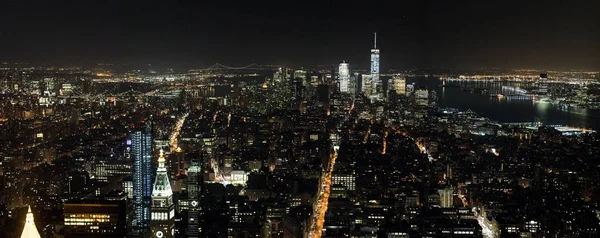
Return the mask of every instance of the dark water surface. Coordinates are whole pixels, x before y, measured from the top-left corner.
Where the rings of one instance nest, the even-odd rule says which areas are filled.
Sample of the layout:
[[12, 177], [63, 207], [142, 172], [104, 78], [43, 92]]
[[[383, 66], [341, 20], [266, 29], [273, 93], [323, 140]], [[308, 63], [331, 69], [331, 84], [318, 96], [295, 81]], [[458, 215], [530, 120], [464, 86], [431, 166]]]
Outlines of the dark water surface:
[[[507, 83], [472, 83], [466, 86], [469, 88], [478, 88], [473, 91], [467, 90], [463, 90], [459, 87], [441, 87], [442, 81], [438, 78], [409, 78], [407, 83], [415, 82], [415, 89], [423, 86], [436, 91], [440, 107], [450, 107], [465, 111], [469, 109], [492, 120], [500, 122], [529, 122], [540, 121], [545, 124], [557, 125], [565, 125], [589, 128], [599, 130], [600, 128], [600, 110], [594, 109], [573, 108], [563, 109], [548, 103], [535, 103], [531, 100], [515, 100], [499, 99], [495, 97], [490, 97], [490, 94], [500, 92], [503, 85], [511, 85]], [[481, 89], [488, 90], [481, 93]], [[516, 85], [519, 86], [527, 86], [525, 85]]]

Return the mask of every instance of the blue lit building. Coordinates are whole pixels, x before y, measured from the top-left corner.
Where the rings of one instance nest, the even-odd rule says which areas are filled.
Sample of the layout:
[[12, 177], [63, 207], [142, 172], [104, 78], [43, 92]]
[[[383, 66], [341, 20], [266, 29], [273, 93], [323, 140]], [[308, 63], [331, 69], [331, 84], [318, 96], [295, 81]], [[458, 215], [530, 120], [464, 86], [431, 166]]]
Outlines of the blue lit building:
[[151, 123], [145, 123], [131, 133], [132, 148], [131, 153], [133, 161], [133, 170], [132, 174], [133, 186], [133, 200], [134, 212], [133, 227], [138, 230], [144, 230], [149, 228], [152, 187], [152, 178], [154, 170], [152, 164], [152, 127]]

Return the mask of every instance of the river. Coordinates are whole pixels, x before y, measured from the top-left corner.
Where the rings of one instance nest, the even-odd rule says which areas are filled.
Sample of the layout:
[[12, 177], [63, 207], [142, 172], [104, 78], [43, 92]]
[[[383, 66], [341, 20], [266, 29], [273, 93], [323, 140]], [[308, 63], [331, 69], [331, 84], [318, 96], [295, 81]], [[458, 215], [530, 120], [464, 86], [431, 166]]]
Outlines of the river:
[[529, 122], [540, 121], [545, 124], [574, 126], [588, 128], [596, 130], [600, 130], [600, 110], [575, 108], [571, 108], [563, 110], [556, 106], [546, 103], [534, 103], [530, 100], [514, 100], [500, 99], [496, 97], [489, 97], [490, 93], [498, 92], [505, 85], [510, 84], [497, 82], [491, 83], [477, 83], [476, 88], [484, 88], [488, 90], [488, 93], [474, 92], [467, 90], [463, 90], [459, 87], [441, 87], [442, 81], [438, 78], [429, 77], [429, 78], [418, 77], [416, 78], [407, 78], [407, 84], [415, 82], [415, 89], [422, 87], [426, 87], [430, 90], [435, 90], [437, 94], [439, 106], [444, 107], [456, 108], [460, 110], [471, 110], [494, 121], [503, 122]]

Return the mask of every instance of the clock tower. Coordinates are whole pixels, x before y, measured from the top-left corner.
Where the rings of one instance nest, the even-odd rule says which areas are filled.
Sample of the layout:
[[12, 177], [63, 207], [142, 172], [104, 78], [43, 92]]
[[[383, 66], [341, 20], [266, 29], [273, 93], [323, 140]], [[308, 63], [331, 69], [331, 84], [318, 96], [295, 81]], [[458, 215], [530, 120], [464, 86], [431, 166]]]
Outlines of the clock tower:
[[150, 224], [152, 233], [152, 237], [159, 238], [170, 238], [174, 237], [174, 219], [175, 213], [172, 195], [173, 193], [169, 182], [169, 178], [165, 166], [165, 160], [163, 151], [161, 149], [158, 161], [158, 166], [152, 192], [152, 202], [150, 210], [151, 214]]

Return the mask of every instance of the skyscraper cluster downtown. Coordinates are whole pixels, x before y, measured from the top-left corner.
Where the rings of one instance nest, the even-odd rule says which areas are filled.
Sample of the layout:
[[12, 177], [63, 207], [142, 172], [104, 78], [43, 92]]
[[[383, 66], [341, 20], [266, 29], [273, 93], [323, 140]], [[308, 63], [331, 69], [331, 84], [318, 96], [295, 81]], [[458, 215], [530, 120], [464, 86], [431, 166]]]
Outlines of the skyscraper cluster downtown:
[[595, 72], [554, 72], [550, 75], [518, 70], [498, 74], [495, 69], [482, 71], [483, 75], [447, 76], [441, 70], [381, 70], [380, 46], [393, 52], [393, 46], [379, 43], [375, 33], [373, 44], [365, 43], [359, 56], [365, 59], [369, 47], [370, 61], [361, 65], [334, 60], [326, 67], [302, 68], [252, 64], [241, 68], [216, 64], [205, 69], [124, 70], [109, 67], [100, 69], [0, 69], [0, 96], [8, 98], [0, 115], [0, 130], [10, 136], [0, 139], [10, 151], [0, 151], [0, 237], [44, 238], [119, 237], [142, 238], [253, 237], [274, 238], [361, 237], [501, 237], [505, 234], [527, 237], [594, 237], [600, 230], [594, 189], [587, 182], [598, 184], [595, 174], [599, 139], [594, 129], [550, 124], [546, 121], [510, 123], [482, 116], [479, 108], [466, 110], [454, 108], [451, 103], [469, 108], [472, 100], [487, 99], [494, 103], [490, 110], [510, 106], [502, 100], [518, 100], [535, 107], [536, 115], [543, 115], [559, 105], [566, 113], [574, 107], [600, 108]]
[[[134, 234], [151, 236], [159, 238], [166, 237], [174, 237], [174, 221], [175, 215], [173, 194], [165, 166], [166, 161], [162, 149], [159, 156], [157, 169], [153, 167], [153, 129], [151, 121], [142, 121], [131, 129], [129, 142], [131, 152], [132, 164], [132, 191], [133, 215], [132, 226]], [[374, 33], [374, 44], [370, 56], [370, 75], [352, 76], [349, 63], [345, 62], [340, 63], [337, 75], [337, 79], [340, 92], [353, 94], [357, 91], [358, 77], [362, 78], [361, 92], [369, 96], [372, 101], [382, 100], [382, 84], [380, 78], [380, 51], [377, 47], [377, 33]], [[198, 237], [201, 230], [199, 224], [201, 210], [199, 204], [200, 183], [202, 182], [200, 164], [197, 158], [193, 158], [188, 171], [188, 179], [187, 183], [189, 198], [187, 210], [188, 237]]]
[[339, 64], [338, 71], [338, 76], [339, 92], [354, 94], [360, 92], [368, 96], [372, 102], [384, 99], [383, 98], [383, 92], [382, 81], [380, 78], [380, 50], [377, 46], [377, 33], [374, 33], [374, 45], [370, 52], [370, 74], [359, 75], [359, 74], [352, 75], [351, 72], [349, 63], [345, 61]]

